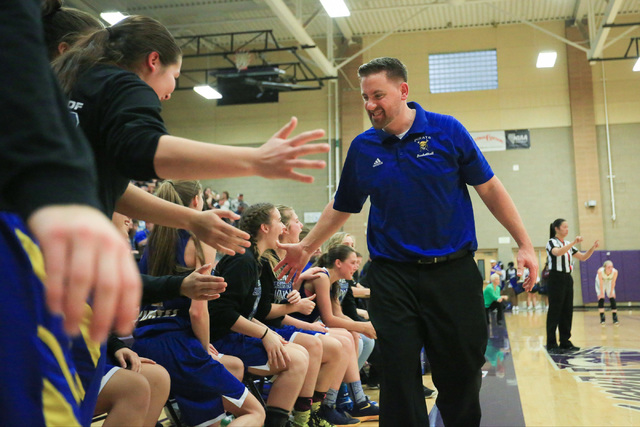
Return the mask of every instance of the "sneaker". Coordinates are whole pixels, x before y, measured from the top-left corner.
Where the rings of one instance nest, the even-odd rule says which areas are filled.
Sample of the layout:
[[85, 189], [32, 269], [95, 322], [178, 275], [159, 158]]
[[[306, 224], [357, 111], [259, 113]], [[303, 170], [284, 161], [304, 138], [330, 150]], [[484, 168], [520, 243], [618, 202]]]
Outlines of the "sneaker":
[[310, 426], [326, 427], [333, 426], [337, 427], [350, 426], [356, 426], [360, 424], [360, 420], [353, 418], [347, 414], [337, 410], [337, 409], [323, 404], [318, 411], [312, 412]]
[[574, 352], [580, 350], [580, 348], [575, 346], [571, 343], [571, 341], [566, 342], [568, 343], [562, 344], [561, 343], [560, 348], [564, 350], [564, 352]]
[[617, 313], [612, 313], [613, 321], [613, 322], [615, 325], [619, 325], [618, 316], [617, 318]]
[[310, 427], [310, 422], [311, 412], [310, 410], [304, 411], [294, 411], [292, 412], [293, 418], [291, 422], [292, 427]]
[[349, 415], [354, 418], [364, 421], [379, 420], [379, 407], [368, 399], [363, 402], [355, 403], [353, 409], [349, 411]]
[[350, 411], [353, 407], [353, 402], [350, 396], [347, 385], [346, 383], [342, 383], [340, 388], [338, 392], [338, 395], [336, 403], [336, 409], [343, 411]]
[[424, 398], [431, 399], [436, 397], [438, 393], [437, 390], [433, 389], [431, 389], [423, 385]]

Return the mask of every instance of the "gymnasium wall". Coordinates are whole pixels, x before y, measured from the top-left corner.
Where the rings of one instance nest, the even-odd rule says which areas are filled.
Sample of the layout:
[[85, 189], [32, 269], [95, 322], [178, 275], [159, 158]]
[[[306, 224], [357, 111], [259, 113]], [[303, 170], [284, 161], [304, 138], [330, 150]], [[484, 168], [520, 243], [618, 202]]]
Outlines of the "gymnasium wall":
[[[409, 68], [410, 98], [430, 110], [455, 116], [471, 131], [529, 129], [531, 133], [531, 149], [486, 153], [487, 158], [513, 198], [536, 247], [544, 247], [548, 238], [548, 223], [559, 216], [570, 221], [570, 237], [578, 233], [585, 237], [584, 250], [592, 243], [588, 230], [578, 230], [578, 210], [587, 208], [577, 199], [565, 43], [524, 25], [507, 25], [498, 27], [399, 34], [391, 36], [363, 53], [362, 60], [366, 61], [379, 56], [398, 56]], [[631, 73], [632, 61], [612, 61], [606, 63], [607, 99], [615, 180], [616, 222], [612, 222], [609, 190], [601, 63], [592, 67], [602, 199], [606, 250], [638, 249], [640, 238], [640, 187], [635, 159], [639, 158], [640, 112], [640, 73]], [[206, 101], [192, 92], [176, 92], [171, 101], [165, 104], [164, 116], [172, 134], [223, 144], [256, 145], [265, 140], [295, 114], [301, 120], [297, 131], [328, 127], [328, 90], [322, 90], [281, 94], [278, 104], [216, 107], [214, 101]], [[499, 85], [498, 90], [434, 94], [429, 94], [428, 57], [430, 53], [457, 52], [483, 49], [498, 49]], [[258, 178], [221, 179], [205, 183], [218, 191], [227, 190], [232, 194], [243, 192], [248, 202], [271, 201], [293, 205], [301, 217], [304, 212], [320, 211], [328, 200], [327, 170], [311, 172], [317, 180], [311, 185], [280, 181], [273, 182]], [[498, 251], [499, 260], [509, 261], [516, 243], [498, 244], [498, 237], [508, 236], [471, 189], [476, 214], [479, 248]], [[553, 69], [535, 69], [536, 56], [540, 50], [556, 50], [559, 57]], [[364, 243], [366, 220], [361, 216], [347, 227], [359, 239], [358, 249], [366, 253]], [[564, 22], [538, 24], [564, 38]], [[340, 88], [343, 97], [361, 98], [359, 92], [343, 84]], [[362, 109], [360, 131], [371, 125]], [[363, 40], [364, 48], [378, 37], [368, 37]], [[345, 133], [343, 143], [346, 149], [352, 136]], [[582, 304], [581, 294], [577, 290], [574, 303]], [[355, 75], [348, 75], [352, 84], [359, 84]], [[577, 270], [575, 280], [581, 279]], [[319, 47], [325, 42], [317, 40]]]

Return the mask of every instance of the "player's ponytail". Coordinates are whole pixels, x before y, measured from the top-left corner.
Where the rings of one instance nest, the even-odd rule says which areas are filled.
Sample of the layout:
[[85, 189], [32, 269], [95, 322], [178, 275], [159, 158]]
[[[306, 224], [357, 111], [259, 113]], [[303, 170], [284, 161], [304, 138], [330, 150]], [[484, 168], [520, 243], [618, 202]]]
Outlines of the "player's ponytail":
[[64, 92], [69, 95], [79, 76], [85, 71], [99, 63], [115, 65], [132, 72], [137, 72], [143, 64], [149, 54], [157, 51], [161, 64], [166, 65], [176, 64], [181, 56], [181, 51], [174, 38], [162, 24], [151, 18], [137, 15], [130, 16], [110, 27], [96, 31], [78, 40], [74, 46], [63, 55], [54, 61], [53, 66]]
[[566, 220], [561, 218], [558, 218], [550, 224], [550, 232], [549, 237], [550, 239], [555, 237], [556, 233], [556, 231], [555, 229], [560, 227]]
[[[174, 228], [159, 225], [155, 225], [151, 233], [147, 247], [148, 267], [149, 275], [156, 276], [171, 275], [191, 270], [178, 265], [176, 261], [176, 249], [179, 236], [178, 230]], [[166, 180], [156, 189], [156, 195], [162, 199], [183, 206], [189, 206], [194, 197], [200, 195], [202, 191], [202, 187], [199, 181], [191, 180]], [[193, 233], [189, 233], [194, 242], [196, 251], [196, 256], [202, 265], [205, 261], [204, 254], [200, 240]]]

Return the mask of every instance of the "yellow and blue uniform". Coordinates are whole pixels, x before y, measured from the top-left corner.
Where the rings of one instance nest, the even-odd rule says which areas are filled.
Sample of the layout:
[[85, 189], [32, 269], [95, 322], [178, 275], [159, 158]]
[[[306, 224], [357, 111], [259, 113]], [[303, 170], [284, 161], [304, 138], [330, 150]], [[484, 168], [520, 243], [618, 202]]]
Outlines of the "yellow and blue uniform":
[[0, 412], [3, 426], [81, 425], [80, 405], [85, 395], [83, 385], [71, 359], [70, 341], [63, 330], [61, 316], [51, 314], [46, 307], [43, 282], [45, 277], [43, 257], [37, 245], [22, 221], [17, 215], [0, 211], [0, 292], [7, 303], [0, 312], [0, 365]]

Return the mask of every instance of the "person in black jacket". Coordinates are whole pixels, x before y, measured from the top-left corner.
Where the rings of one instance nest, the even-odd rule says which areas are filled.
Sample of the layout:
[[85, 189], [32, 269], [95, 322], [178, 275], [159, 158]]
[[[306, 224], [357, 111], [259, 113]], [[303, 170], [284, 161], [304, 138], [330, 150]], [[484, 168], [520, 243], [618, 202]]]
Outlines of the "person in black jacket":
[[82, 325], [84, 332], [97, 340], [104, 340], [112, 326], [121, 334], [130, 333], [140, 297], [140, 280], [127, 244], [100, 210], [91, 148], [69, 119], [64, 99], [48, 66], [40, 15], [40, 2], [35, 0], [11, 0], [0, 3], [0, 56], [2, 83], [0, 90], [0, 122], [3, 129], [0, 142], [0, 287], [6, 307], [0, 312], [0, 347], [12, 350], [0, 352], [0, 409], [3, 425], [41, 426], [53, 422], [62, 425], [78, 425], [84, 421], [78, 403], [79, 389], [75, 379], [76, 369], [68, 352], [69, 333], [76, 334], [85, 309], [84, 301], [90, 292], [101, 302], [94, 306], [92, 320]]
[[272, 204], [262, 203], [250, 206], [242, 215], [239, 226], [251, 236], [251, 247], [245, 254], [225, 255], [216, 266], [216, 275], [224, 277], [228, 285], [227, 289], [220, 298], [209, 302], [211, 342], [219, 352], [239, 357], [253, 374], [268, 375], [278, 374], [269, 394], [267, 402], [265, 427], [284, 427], [303, 386], [308, 367], [309, 354], [302, 346], [285, 341], [281, 336], [257, 319], [266, 317], [271, 310], [270, 299], [263, 298], [260, 277], [261, 265], [259, 261], [260, 255], [267, 249], [275, 248], [283, 227], [278, 210]]

